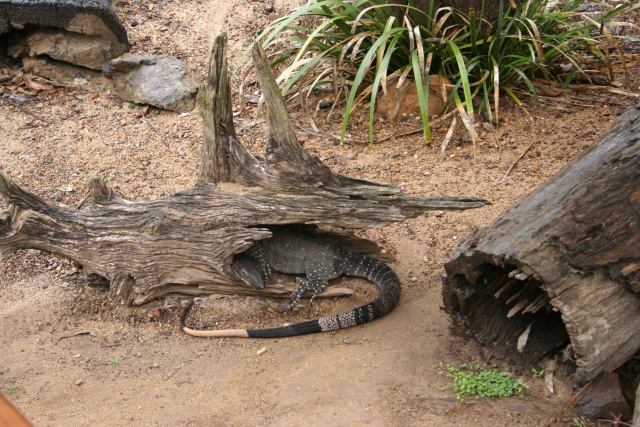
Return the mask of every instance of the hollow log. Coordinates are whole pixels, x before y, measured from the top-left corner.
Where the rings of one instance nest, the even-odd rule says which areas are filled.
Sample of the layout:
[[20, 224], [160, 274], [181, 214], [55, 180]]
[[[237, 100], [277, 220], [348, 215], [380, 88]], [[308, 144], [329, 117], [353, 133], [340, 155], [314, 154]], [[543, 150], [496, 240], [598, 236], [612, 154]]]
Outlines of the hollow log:
[[640, 351], [640, 300], [640, 98], [622, 114], [611, 128], [595, 143], [543, 185], [521, 200], [485, 228], [474, 231], [462, 241], [446, 265], [443, 291], [444, 309], [451, 317], [456, 328], [501, 354], [533, 361], [570, 341], [577, 365], [577, 383], [585, 383], [601, 373], [615, 368]]
[[108, 280], [111, 294], [128, 303], [141, 304], [155, 298], [171, 294], [190, 295], [205, 295], [213, 293], [252, 294], [287, 296], [297, 287], [270, 285], [260, 290], [245, 286], [229, 268], [234, 255], [247, 250], [255, 240], [269, 237], [271, 233], [265, 226], [272, 224], [323, 224], [344, 228], [375, 228], [432, 210], [460, 210], [480, 207], [486, 204], [485, 200], [462, 197], [417, 197], [404, 194], [397, 188], [335, 175], [317, 158], [305, 151], [297, 141], [266, 57], [258, 44], [253, 47], [253, 56], [265, 96], [268, 114], [269, 133], [264, 160], [256, 159], [236, 138], [231, 111], [231, 102], [225, 50], [226, 38], [224, 34], [214, 40], [209, 67], [208, 80], [199, 93], [199, 106], [203, 113], [204, 141], [201, 175], [195, 187], [161, 200], [132, 202], [113, 192], [98, 178], [90, 184], [94, 207], [77, 210], [48, 204], [38, 197], [23, 190], [6, 176], [0, 174], [0, 193], [10, 206], [0, 214], [0, 257], [18, 249], [35, 248], [61, 255], [82, 265], [86, 276], [93, 274]]

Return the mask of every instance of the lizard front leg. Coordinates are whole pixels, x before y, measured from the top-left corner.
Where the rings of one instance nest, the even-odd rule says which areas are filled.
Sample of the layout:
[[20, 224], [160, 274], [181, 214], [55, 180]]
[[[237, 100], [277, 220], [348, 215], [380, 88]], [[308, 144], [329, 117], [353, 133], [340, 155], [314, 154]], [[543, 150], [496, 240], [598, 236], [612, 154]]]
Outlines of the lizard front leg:
[[310, 302], [312, 306], [318, 294], [326, 289], [328, 285], [328, 281], [320, 278], [315, 278], [304, 281], [300, 278], [296, 278], [296, 282], [299, 286], [297, 290], [290, 296], [292, 303], [289, 309], [293, 310], [299, 302], [304, 292], [309, 291], [313, 293]]
[[258, 242], [251, 247], [245, 252], [254, 258], [258, 261], [262, 269], [264, 280], [270, 279], [272, 275], [272, 268], [269, 263], [268, 263], [263, 245]]

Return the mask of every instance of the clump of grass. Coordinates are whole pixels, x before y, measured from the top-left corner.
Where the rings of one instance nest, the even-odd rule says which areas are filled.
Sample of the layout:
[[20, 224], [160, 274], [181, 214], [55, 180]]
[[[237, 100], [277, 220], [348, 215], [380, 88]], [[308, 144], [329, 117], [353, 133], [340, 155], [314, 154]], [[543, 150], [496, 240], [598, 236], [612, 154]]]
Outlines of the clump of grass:
[[621, 24], [612, 20], [623, 12], [639, 6], [630, 0], [611, 6], [598, 2], [599, 13], [595, 14], [584, 11], [594, 5], [583, 0], [571, 0], [552, 7], [549, 0], [501, 1], [499, 18], [494, 22], [486, 22], [481, 11], [465, 13], [448, 7], [436, 8], [433, 0], [426, 11], [403, 5], [389, 4], [382, 0], [314, 0], [270, 24], [258, 38], [270, 55], [274, 65], [282, 69], [277, 79], [282, 86], [283, 94], [298, 98], [302, 104], [314, 89], [332, 92], [336, 98], [345, 102], [345, 111], [342, 127], [343, 140], [351, 112], [360, 105], [369, 103], [369, 135], [373, 142], [373, 120], [376, 100], [380, 91], [386, 91], [388, 81], [395, 78], [399, 89], [409, 77], [414, 80], [417, 88], [426, 142], [431, 140], [428, 112], [429, 74], [438, 74], [452, 81], [452, 90], [448, 102], [456, 105], [463, 121], [471, 133], [474, 120], [473, 96], [480, 98], [480, 110], [485, 110], [490, 119], [495, 120], [499, 113], [499, 93], [505, 93], [517, 103], [522, 104], [517, 89], [536, 95], [535, 78], [568, 84], [579, 74], [585, 75], [583, 65], [594, 58], [605, 65], [609, 61], [608, 50], [601, 47], [612, 43], [619, 48], [608, 27]]
[[118, 357], [111, 357], [113, 358], [109, 358], [107, 362], [110, 366], [115, 366], [119, 365], [120, 361], [119, 361]]
[[20, 385], [16, 383], [12, 383], [14, 384], [8, 384], [3, 387], [6, 392], [13, 392], [19, 389], [20, 387]]
[[449, 364], [440, 363], [437, 365], [440, 374], [445, 374], [449, 376], [453, 379], [452, 387], [457, 399], [462, 401], [466, 397], [474, 397], [478, 398], [482, 397], [495, 398], [508, 397], [513, 395], [517, 395], [522, 398], [525, 390], [530, 386], [523, 381], [512, 376], [506, 368], [499, 372], [496, 365], [489, 366], [485, 363], [481, 364], [463, 364], [459, 367]]

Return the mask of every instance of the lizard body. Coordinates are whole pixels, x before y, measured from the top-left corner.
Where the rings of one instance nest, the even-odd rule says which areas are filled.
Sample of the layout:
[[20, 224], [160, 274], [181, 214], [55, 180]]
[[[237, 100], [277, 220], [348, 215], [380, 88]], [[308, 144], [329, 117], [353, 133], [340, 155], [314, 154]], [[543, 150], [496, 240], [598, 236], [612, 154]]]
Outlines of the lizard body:
[[[396, 306], [400, 296], [400, 282], [394, 271], [387, 265], [366, 255], [348, 251], [329, 239], [307, 235], [288, 229], [278, 227], [271, 229], [273, 237], [258, 241], [247, 251], [250, 256], [246, 258], [239, 258], [244, 268], [254, 272], [260, 265], [266, 279], [270, 276], [272, 269], [281, 273], [306, 275], [307, 281], [296, 278], [299, 288], [291, 295], [293, 309], [305, 291], [313, 292], [311, 301], [328, 286], [328, 281], [343, 275], [362, 277], [376, 284], [380, 291], [380, 295], [372, 301], [357, 308], [338, 314], [282, 327], [248, 330], [243, 329], [198, 331], [186, 327], [185, 319], [192, 304], [185, 307], [180, 318], [182, 331], [190, 335], [208, 337], [234, 336], [239, 337], [274, 338], [299, 335], [343, 329], [372, 321], [387, 314]], [[240, 278], [250, 285], [255, 287], [260, 281], [250, 277], [243, 277], [241, 271], [232, 266]]]

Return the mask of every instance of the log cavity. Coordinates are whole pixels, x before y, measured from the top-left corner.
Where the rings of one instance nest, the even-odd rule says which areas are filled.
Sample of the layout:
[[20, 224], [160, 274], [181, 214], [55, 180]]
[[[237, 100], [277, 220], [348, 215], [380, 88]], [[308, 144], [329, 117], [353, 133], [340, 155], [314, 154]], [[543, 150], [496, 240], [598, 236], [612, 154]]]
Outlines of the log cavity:
[[[602, 137], [545, 183], [513, 205], [486, 227], [475, 230], [463, 239], [445, 266], [446, 274], [443, 291], [445, 310], [483, 344], [503, 348], [502, 353], [517, 358], [544, 354], [562, 344], [568, 335], [576, 367], [575, 384], [584, 384], [606, 371], [612, 371], [640, 353], [640, 254], [640, 101], [627, 108]], [[517, 341], [530, 325], [529, 336], [521, 354], [517, 352]]]
[[558, 350], [569, 342], [569, 335], [559, 312], [553, 309], [548, 293], [543, 289], [543, 283], [532, 275], [525, 273], [514, 265], [497, 266], [487, 262], [476, 267], [476, 280], [471, 282], [463, 274], [456, 274], [446, 281], [456, 284], [453, 293], [444, 292], [444, 296], [447, 301], [445, 311], [454, 316], [455, 320], [452, 328], [454, 333], [469, 335], [485, 346], [494, 348], [498, 352], [510, 356], [520, 362], [532, 363], [541, 357]]

